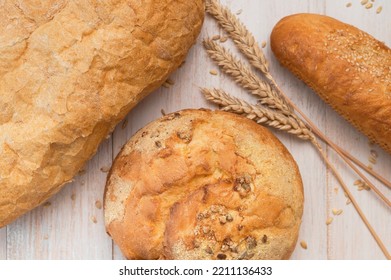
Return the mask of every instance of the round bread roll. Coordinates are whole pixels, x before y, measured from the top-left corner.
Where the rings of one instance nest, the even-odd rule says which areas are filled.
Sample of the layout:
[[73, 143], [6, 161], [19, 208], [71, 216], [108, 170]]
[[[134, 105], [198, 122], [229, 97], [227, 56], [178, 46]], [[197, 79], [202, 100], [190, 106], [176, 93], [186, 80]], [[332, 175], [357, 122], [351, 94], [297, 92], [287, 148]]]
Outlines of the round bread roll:
[[184, 110], [163, 117], [151, 123], [136, 133], [118, 155], [109, 174], [105, 194], [105, 219], [107, 231], [128, 259], [288, 259], [296, 245], [303, 209], [303, 192], [301, 176], [293, 158], [281, 142], [265, 128], [243, 117], [219, 111], [199, 110]]

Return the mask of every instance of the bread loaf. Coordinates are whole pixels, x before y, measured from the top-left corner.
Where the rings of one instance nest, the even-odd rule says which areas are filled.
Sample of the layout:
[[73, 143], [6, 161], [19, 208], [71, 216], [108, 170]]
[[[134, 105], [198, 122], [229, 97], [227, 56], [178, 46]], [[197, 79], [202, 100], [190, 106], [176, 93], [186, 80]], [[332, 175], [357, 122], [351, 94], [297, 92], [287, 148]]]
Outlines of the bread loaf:
[[219, 111], [214, 112], [205, 110], [184, 110], [164, 117], [151, 123], [136, 133], [124, 147], [115, 160], [107, 181], [104, 204], [106, 229], [128, 259], [288, 259], [296, 245], [303, 209], [303, 197], [302, 182], [296, 163], [283, 145], [265, 128], [243, 117]]
[[194, 43], [202, 25], [204, 13], [204, 0], [183, 1], [175, 0], [153, 0], [135, 1], [113, 0], [109, 1], [81, 0], [61, 0], [39, 1], [0, 1], [0, 214], [0, 228], [47, 199], [73, 178], [86, 162], [96, 151], [99, 144], [140, 100], [164, 82], [167, 78], [183, 61], [189, 49]]
[[340, 114], [374, 142], [380, 145], [386, 152], [391, 153], [391, 50], [381, 42], [364, 32], [352, 26], [326, 16], [311, 14], [298, 14], [284, 18], [275, 26], [271, 35], [271, 47], [275, 55], [282, 65], [288, 68], [316, 92]]

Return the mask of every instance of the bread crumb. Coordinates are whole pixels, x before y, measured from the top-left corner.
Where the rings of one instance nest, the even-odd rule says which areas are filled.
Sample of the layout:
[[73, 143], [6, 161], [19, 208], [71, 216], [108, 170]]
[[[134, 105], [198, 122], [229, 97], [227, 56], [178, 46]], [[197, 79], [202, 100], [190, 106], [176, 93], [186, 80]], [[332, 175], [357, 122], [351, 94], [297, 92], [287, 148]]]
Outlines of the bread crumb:
[[305, 241], [301, 241], [300, 244], [303, 249], [307, 250], [308, 246], [306, 242]]
[[101, 172], [106, 173], [108, 173], [110, 170], [110, 166], [104, 166], [100, 168]]
[[336, 187], [334, 189], [335, 194], [338, 194], [339, 189], [340, 188]]
[[330, 225], [332, 223], [333, 219], [334, 218], [330, 217], [326, 220], [326, 225]]
[[50, 207], [51, 206], [51, 202], [48, 201], [44, 203], [43, 206], [44, 207]]
[[351, 204], [351, 200], [348, 198], [346, 201], [346, 205], [347, 205]]
[[102, 202], [99, 200], [98, 199], [95, 203], [95, 207], [98, 209], [102, 209]]
[[263, 41], [261, 45], [262, 48], [265, 48], [267, 44], [266, 41]]
[[93, 216], [92, 215], [91, 220], [95, 225], [97, 222], [97, 220], [95, 216]]
[[74, 194], [71, 194], [71, 200], [73, 200], [73, 202], [76, 198], [76, 194], [72, 193]]
[[82, 176], [82, 175], [86, 174], [86, 170], [85, 169], [81, 169], [78, 174], [78, 175]]
[[166, 82], [164, 82], [162, 86], [165, 88], [169, 88], [171, 86]]
[[166, 83], [168, 83], [169, 85], [173, 85], [176, 83], [170, 78], [169, 77], [166, 81]]
[[332, 211], [333, 215], [338, 216], [342, 214], [343, 212], [343, 210], [341, 209], [334, 209], [336, 208], [332, 209]]
[[355, 181], [354, 184], [355, 186], [359, 186], [363, 184], [363, 182], [359, 179]]
[[161, 109], [161, 112], [162, 116], [165, 116], [166, 114], [165, 110], [163, 109]]
[[377, 14], [380, 14], [382, 10], [382, 6], [379, 6], [376, 11]]
[[212, 75], [218, 75], [218, 72], [215, 70], [210, 70], [209, 74], [210, 73]]
[[378, 158], [378, 153], [374, 150], [370, 150], [370, 153], [373, 158]]
[[361, 5], [365, 5], [370, 1], [368, 0], [362, 0], [361, 3]]
[[47, 234], [45, 235], [44, 236], [44, 240], [48, 240], [48, 238], [49, 238]]
[[236, 15], [240, 15], [241, 14], [243, 10], [241, 9], [237, 11], [236, 14]]
[[350, 2], [346, 4], [346, 7], [351, 7], [352, 5], [352, 3]]
[[125, 129], [127, 127], [128, 123], [128, 119], [125, 119], [123, 122], [122, 126], [120, 127], [123, 129]]

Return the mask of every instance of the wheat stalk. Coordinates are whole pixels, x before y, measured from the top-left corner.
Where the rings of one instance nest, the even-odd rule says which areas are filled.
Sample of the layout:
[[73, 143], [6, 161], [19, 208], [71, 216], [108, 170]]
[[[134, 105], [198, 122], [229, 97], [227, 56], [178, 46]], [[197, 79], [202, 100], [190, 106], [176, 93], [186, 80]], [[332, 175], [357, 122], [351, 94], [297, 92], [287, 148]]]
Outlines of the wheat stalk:
[[273, 87], [286, 101], [288, 106], [292, 107], [306, 121], [309, 128], [324, 142], [340, 155], [345, 162], [383, 199], [384, 197], [364, 175], [353, 165], [350, 163], [352, 162], [377, 179], [389, 188], [391, 189], [391, 182], [386, 179], [382, 176], [371, 169], [349, 153], [337, 145], [332, 141], [323, 133], [319, 130], [315, 124], [293, 103], [284, 94], [270, 73], [267, 61], [262, 50], [252, 34], [246, 27], [230, 10], [223, 6], [216, 0], [207, 0], [206, 7], [206, 11], [215, 18], [220, 25], [229, 35], [237, 47], [247, 58], [250, 64], [256, 69], [260, 71]]
[[[337, 171], [324, 152], [311, 131], [307, 129], [307, 125], [295, 114], [294, 110], [298, 111], [301, 116], [307, 121], [309, 127], [314, 130], [317, 136], [333, 148], [349, 165], [356, 173], [360, 175], [369, 186], [391, 207], [390, 201], [379, 191], [369, 181], [349, 160], [346, 152], [329, 140], [311, 121], [304, 113], [297, 108], [281, 90], [270, 73], [267, 61], [262, 51], [253, 36], [239, 20], [226, 8], [222, 7], [217, 0], [207, 0], [207, 12], [212, 15], [229, 35], [239, 49], [248, 59], [251, 65], [262, 73], [269, 83], [267, 83], [260, 79], [247, 67], [221, 46], [209, 39], [204, 41], [204, 45], [211, 58], [228, 74], [240, 85], [252, 93], [260, 97], [261, 104], [268, 106], [270, 110], [266, 111], [265, 108], [255, 105], [251, 105], [239, 99], [233, 97], [221, 91], [215, 90], [209, 91], [204, 89], [203, 91], [206, 97], [212, 101], [223, 106], [223, 109], [243, 115], [256, 120], [257, 118], [264, 124], [271, 125], [276, 128], [287, 128], [288, 123], [288, 119], [297, 121], [296, 124], [300, 124], [310, 132], [313, 138], [308, 138], [318, 151], [339, 182], [361, 218], [384, 254], [389, 260], [391, 257], [383, 243], [363, 213], [361, 209]], [[279, 117], [272, 119], [273, 115], [269, 111], [275, 110]], [[290, 129], [281, 129], [288, 132]], [[302, 135], [300, 132], [294, 135]]]

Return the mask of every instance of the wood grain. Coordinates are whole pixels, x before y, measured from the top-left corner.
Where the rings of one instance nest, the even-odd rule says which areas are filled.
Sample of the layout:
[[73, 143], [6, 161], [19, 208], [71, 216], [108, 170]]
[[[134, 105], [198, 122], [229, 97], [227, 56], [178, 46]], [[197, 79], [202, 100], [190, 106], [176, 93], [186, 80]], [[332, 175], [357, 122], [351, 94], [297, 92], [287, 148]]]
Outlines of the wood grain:
[[5, 227], [1, 229], [0, 230], [0, 260], [6, 260], [7, 258], [7, 250], [6, 237], [7, 231], [6, 233], [7, 228]]
[[[234, 95], [250, 101], [254, 101], [246, 92], [239, 88], [227, 77], [220, 73], [216, 76], [210, 75], [209, 71], [217, 68], [207, 57], [201, 45], [201, 38], [223, 33], [211, 18], [207, 17], [202, 33], [197, 43], [190, 52], [185, 64], [170, 78], [176, 83], [169, 88], [161, 88], [142, 101], [127, 117], [127, 121], [120, 123], [110, 139], [102, 144], [96, 156], [88, 163], [85, 174], [78, 176], [73, 182], [50, 200], [51, 205], [42, 206], [27, 214], [6, 228], [0, 229], [0, 259], [124, 259], [121, 253], [104, 230], [102, 209], [96, 208], [95, 201], [103, 201], [103, 190], [107, 173], [101, 171], [101, 167], [109, 167], [113, 159], [131, 136], [143, 126], [161, 116], [161, 108], [167, 113], [186, 108], [214, 107], [205, 101], [199, 91], [199, 87], [219, 87]], [[305, 240], [309, 247], [306, 251], [298, 245], [291, 259], [385, 259], [351, 205], [346, 205], [346, 199], [341, 189], [310, 144], [281, 133], [273, 131], [289, 149], [298, 163], [303, 179], [305, 190], [305, 208], [299, 241]], [[355, 25], [391, 45], [388, 22], [391, 15], [391, 5], [381, 0], [375, 1], [375, 8], [368, 10], [361, 6], [359, 0], [350, 1], [353, 7], [345, 7], [349, 1], [333, 0], [274, 0], [226, 0], [221, 2], [230, 7], [233, 12], [241, 11], [238, 16], [250, 29], [258, 41], [268, 43], [270, 32], [279, 19], [292, 13], [307, 12], [326, 14]], [[370, 150], [375, 149], [379, 154], [378, 162], [374, 167], [377, 171], [390, 179], [391, 156], [383, 152], [380, 148], [369, 146], [366, 138], [355, 130], [317, 97], [313, 92], [277, 63], [267, 43], [265, 53], [270, 63], [272, 73], [283, 90], [329, 137], [367, 163]], [[328, 149], [331, 160], [335, 163], [368, 217], [390, 251], [391, 249], [391, 226], [390, 211], [374, 196], [373, 192], [357, 191], [353, 183], [358, 178]], [[334, 217], [333, 223], [327, 227], [325, 223], [333, 208], [344, 209], [343, 215]], [[390, 199], [391, 190], [378, 186]], [[381, 14], [376, 14], [375, 9], [380, 5], [384, 6]], [[228, 41], [223, 45], [234, 48], [232, 43]]]

